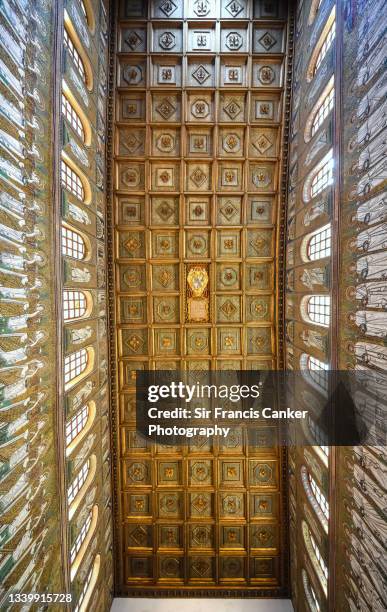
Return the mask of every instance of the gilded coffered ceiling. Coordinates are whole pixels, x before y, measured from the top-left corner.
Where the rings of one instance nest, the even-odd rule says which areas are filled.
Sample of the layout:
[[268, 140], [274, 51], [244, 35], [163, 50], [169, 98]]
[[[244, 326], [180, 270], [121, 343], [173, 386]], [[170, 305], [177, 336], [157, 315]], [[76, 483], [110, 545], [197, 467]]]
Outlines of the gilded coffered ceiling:
[[272, 595], [286, 592], [286, 577], [281, 520], [285, 508], [282, 496], [283, 463], [278, 430], [268, 427], [247, 432], [238, 424], [225, 441], [197, 439], [191, 444], [164, 446], [145, 443], [136, 433], [134, 386], [136, 369], [185, 369], [197, 371], [212, 369], [268, 369], [276, 366], [276, 323], [275, 264], [278, 249], [276, 235], [281, 169], [282, 114], [285, 78], [287, 27], [284, 10], [276, 1], [154, 0], [149, 3], [128, 0], [119, 6], [116, 28], [116, 71], [114, 155], [114, 235], [117, 384], [116, 408], [117, 464], [116, 494], [121, 557], [118, 561], [119, 587], [123, 593], [150, 589], [175, 594], [174, 589], [199, 590], [211, 595], [211, 590], [242, 588], [257, 596], [266, 588]]

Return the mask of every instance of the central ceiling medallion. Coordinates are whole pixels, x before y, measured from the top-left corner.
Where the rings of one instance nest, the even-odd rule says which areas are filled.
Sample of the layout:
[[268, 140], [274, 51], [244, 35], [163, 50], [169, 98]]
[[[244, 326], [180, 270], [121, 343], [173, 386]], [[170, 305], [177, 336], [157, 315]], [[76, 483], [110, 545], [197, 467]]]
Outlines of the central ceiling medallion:
[[209, 279], [207, 267], [203, 265], [193, 265], [188, 268], [186, 279], [187, 314], [187, 322], [209, 322], [209, 288], [208, 290]]

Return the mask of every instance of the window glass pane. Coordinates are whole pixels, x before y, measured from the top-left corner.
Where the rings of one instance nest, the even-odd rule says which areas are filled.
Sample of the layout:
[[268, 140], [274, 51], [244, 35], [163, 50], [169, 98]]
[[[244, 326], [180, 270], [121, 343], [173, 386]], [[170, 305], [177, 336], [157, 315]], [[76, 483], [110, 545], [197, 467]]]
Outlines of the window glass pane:
[[311, 197], [314, 197], [324, 190], [328, 186], [333, 183], [333, 157], [330, 157], [326, 163], [318, 171], [313, 178], [311, 185]]
[[81, 235], [74, 231], [62, 225], [62, 255], [70, 257], [80, 260], [84, 259], [86, 253], [85, 244], [83, 239]]
[[84, 190], [81, 179], [76, 172], [74, 172], [62, 159], [61, 166], [61, 184], [80, 200], [83, 201], [84, 199]]
[[330, 318], [330, 295], [313, 295], [309, 297], [307, 304], [307, 312], [309, 317], [312, 322], [325, 326], [329, 326]]
[[324, 40], [316, 59], [315, 69], [313, 70], [315, 75], [317, 71], [328, 51], [335, 37], [335, 21], [334, 21], [327, 34]]
[[86, 74], [84, 65], [79, 53], [74, 44], [66, 28], [64, 30], [64, 44], [76, 67], [84, 83], [86, 83]]
[[86, 312], [87, 308], [87, 304], [86, 295], [82, 291], [72, 290], [65, 290], [63, 293], [63, 313], [64, 321], [68, 321], [74, 319], [82, 317]]
[[325, 517], [329, 520], [329, 505], [327, 500], [322, 491], [310, 473], [308, 474], [309, 482], [310, 486], [317, 502]]
[[318, 108], [314, 117], [311, 130], [312, 136], [315, 134], [320, 126], [333, 108], [334, 100], [334, 88], [332, 88], [326, 96]]
[[86, 369], [88, 361], [88, 354], [86, 349], [82, 349], [66, 356], [64, 362], [64, 380], [65, 384], [69, 382], [75, 378], [79, 375]]
[[82, 122], [79, 116], [69, 101], [66, 96], [62, 95], [62, 113], [66, 119], [79, 136], [84, 141], [85, 136]]
[[70, 561], [71, 565], [75, 560], [76, 556], [80, 549], [82, 544], [85, 539], [90, 528], [91, 523], [92, 519], [92, 512], [90, 512], [82, 526], [80, 531], [71, 549], [70, 554]]
[[307, 255], [310, 260], [315, 260], [326, 257], [330, 256], [331, 252], [331, 225], [319, 231], [312, 236], [309, 241], [307, 249]]
[[89, 411], [89, 407], [86, 405], [79, 410], [66, 424], [66, 444], [68, 447], [78, 434], [82, 431], [86, 424], [88, 419]]
[[70, 505], [83, 485], [86, 480], [90, 467], [90, 462], [88, 459], [85, 464], [84, 464], [71, 484], [68, 489], [67, 495], [68, 499], [68, 504]]

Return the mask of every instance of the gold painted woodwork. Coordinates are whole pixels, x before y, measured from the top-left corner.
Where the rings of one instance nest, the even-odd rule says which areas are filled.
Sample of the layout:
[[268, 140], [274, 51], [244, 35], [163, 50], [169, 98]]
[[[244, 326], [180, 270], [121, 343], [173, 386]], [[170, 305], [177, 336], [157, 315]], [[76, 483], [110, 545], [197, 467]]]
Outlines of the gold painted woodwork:
[[[242, 588], [254, 595], [286, 593], [285, 573], [281, 547], [283, 511], [283, 454], [278, 444], [279, 432], [271, 427], [248, 431], [244, 424], [235, 424], [226, 440], [194, 439], [182, 445], [155, 445], [141, 439], [135, 431], [135, 371], [143, 369], [186, 369], [198, 371], [212, 369], [271, 369], [276, 362], [276, 318], [274, 292], [279, 165], [286, 22], [277, 15], [262, 15], [263, 5], [241, 1], [238, 25], [212, 20], [213, 3], [208, 0], [187, 5], [188, 19], [182, 20], [182, 2], [154, 0], [148, 11], [142, 3], [121, 2], [117, 27], [116, 54], [117, 60], [114, 183], [115, 194], [114, 225], [116, 340], [117, 344], [118, 472], [116, 495], [119, 505], [119, 531], [118, 588], [125, 593], [136, 591], [171, 594], [171, 589], [195, 589], [208, 594], [213, 590]], [[223, 19], [232, 19], [231, 3], [224, 0], [219, 8]], [[194, 46], [206, 42], [206, 58]], [[205, 23], [197, 12], [208, 10]], [[267, 33], [266, 41], [256, 42]]]

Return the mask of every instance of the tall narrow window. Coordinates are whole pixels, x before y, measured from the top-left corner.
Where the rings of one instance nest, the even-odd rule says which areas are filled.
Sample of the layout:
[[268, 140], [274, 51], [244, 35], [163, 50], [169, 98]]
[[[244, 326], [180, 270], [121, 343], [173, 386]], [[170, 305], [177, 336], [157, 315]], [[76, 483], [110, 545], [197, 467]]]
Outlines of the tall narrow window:
[[334, 164], [333, 160], [332, 151], [329, 157], [321, 168], [320, 167], [313, 177], [311, 183], [310, 194], [312, 198], [317, 195], [333, 182], [333, 170]]
[[90, 466], [90, 460], [88, 459], [84, 464], [81, 469], [68, 488], [67, 494], [68, 502], [69, 506], [73, 501], [85, 482], [89, 472]]
[[86, 84], [86, 73], [84, 64], [81, 57], [68, 32], [66, 28], [64, 30], [64, 42], [65, 46], [75, 65], [84, 83]]
[[316, 482], [312, 475], [308, 472], [309, 483], [315, 497], [320, 508], [327, 520], [329, 519], [329, 504], [321, 489]]
[[302, 569], [302, 576], [305, 594], [310, 608], [312, 612], [321, 612], [321, 607], [318, 598], [311, 584], [309, 577], [304, 569]]
[[71, 381], [82, 373], [86, 368], [88, 364], [88, 353], [86, 349], [81, 349], [66, 356], [64, 362], [64, 379], [65, 385]]
[[335, 37], [335, 20], [334, 20], [327, 33], [322, 43], [316, 59], [314, 70], [314, 75], [316, 73], [331, 46], [333, 41]]
[[330, 295], [311, 295], [307, 300], [307, 314], [310, 320], [314, 323], [327, 327], [329, 326], [330, 318]]
[[313, 477], [305, 466], [301, 466], [301, 479], [307, 497], [326, 533], [328, 533], [329, 505], [323, 493]]
[[309, 530], [309, 535], [311, 544], [313, 549], [318, 563], [325, 577], [325, 579], [328, 579], [328, 568], [323, 557], [322, 556], [320, 552], [320, 550], [313, 536]]
[[72, 230], [65, 226], [62, 226], [62, 254], [65, 256], [80, 260], [84, 259], [86, 254], [86, 246], [84, 240], [80, 234]]
[[327, 372], [329, 368], [328, 364], [312, 356], [308, 356], [308, 368], [312, 379], [322, 390], [326, 391], [328, 387], [328, 377]]
[[79, 0], [79, 3], [83, 14], [86, 19], [87, 22], [88, 20], [88, 18], [86, 9], [85, 4], [83, 0]]
[[308, 242], [307, 247], [307, 255], [308, 259], [312, 261], [320, 259], [326, 257], [330, 256], [331, 252], [331, 225], [329, 224], [312, 234]]
[[323, 99], [314, 116], [311, 128], [311, 132], [312, 136], [315, 134], [330, 112], [333, 108], [334, 102], [334, 87], [332, 87]]
[[89, 414], [89, 406], [87, 405], [81, 408], [66, 424], [66, 446], [69, 446], [75, 438], [84, 428], [87, 422]]
[[82, 590], [79, 596], [77, 604], [74, 609], [74, 612], [79, 612], [82, 610], [86, 610], [95, 585], [97, 581], [99, 573], [100, 565], [100, 555], [96, 555], [94, 562], [92, 567], [88, 573], [84, 582]]
[[329, 457], [329, 447], [326, 442], [328, 441], [327, 436], [323, 431], [319, 425], [311, 418], [309, 414], [307, 416], [307, 421], [309, 429], [311, 432], [314, 439], [318, 443], [318, 448], [322, 451], [323, 455], [327, 458]]
[[86, 295], [83, 291], [73, 290], [65, 290], [63, 293], [63, 315], [64, 321], [67, 321], [83, 317], [87, 311], [87, 300]]
[[61, 163], [61, 182], [63, 186], [67, 189], [80, 200], [83, 201], [85, 196], [83, 185], [79, 175], [62, 160]]
[[91, 510], [82, 526], [80, 531], [70, 551], [70, 563], [73, 563], [87, 535], [91, 525], [92, 517], [92, 512]]
[[66, 96], [62, 94], [62, 113], [71, 126], [82, 140], [85, 141], [85, 134], [83, 126], [81, 119], [76, 111]]

